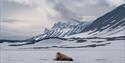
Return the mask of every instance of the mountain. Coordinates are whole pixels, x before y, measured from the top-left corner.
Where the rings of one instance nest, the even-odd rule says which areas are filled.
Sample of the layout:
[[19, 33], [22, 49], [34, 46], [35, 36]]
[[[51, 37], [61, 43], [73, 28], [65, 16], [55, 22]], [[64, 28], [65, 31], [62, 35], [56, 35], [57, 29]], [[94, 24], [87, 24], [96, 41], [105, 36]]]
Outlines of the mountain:
[[69, 20], [62, 20], [54, 24], [52, 28], [50, 29], [45, 28], [44, 33], [41, 34], [33, 37], [29, 39], [26, 40], [33, 42], [36, 42], [45, 38], [54, 37], [62, 37], [71, 35], [80, 33], [84, 28], [90, 24], [90, 22], [81, 22], [77, 20], [71, 19]]
[[66, 37], [64, 36], [69, 37], [85, 37], [96, 36], [100, 37], [111, 36], [124, 36], [125, 32], [125, 4], [122, 5], [113, 10], [98, 18], [94, 21], [92, 23], [90, 22], [82, 22], [75, 20], [71, 19], [73, 20], [63, 20], [56, 23], [55, 23], [51, 29], [48, 29], [46, 28], [43, 35], [39, 35], [33, 38], [32, 39], [37, 41], [38, 39], [38, 41], [44, 38], [55, 37]]
[[[38, 35], [22, 41], [23, 42], [27, 45], [28, 44], [33, 44], [40, 41], [47, 39], [51, 39], [51, 38], [53, 39], [58, 38], [62, 39], [60, 38], [72, 38], [76, 37], [74, 38], [81, 37], [79, 38], [86, 37], [116, 37], [125, 36], [125, 4], [122, 5], [113, 10], [98, 18], [92, 22], [81, 22], [77, 20], [71, 19], [67, 20], [63, 20], [59, 21], [53, 25], [54, 26], [50, 29], [45, 28], [44, 33]], [[8, 40], [7, 40], [5, 41], [10, 41]], [[3, 44], [3, 41], [2, 42]]]
[[77, 37], [80, 36], [78, 37], [85, 36], [104, 36], [102, 37], [107, 36], [122, 36], [120, 35], [125, 36], [125, 4], [122, 5], [113, 10], [108, 13], [107, 13], [104, 15], [100, 17], [94, 21], [84, 29], [79, 33], [81, 34], [74, 35], [74, 37], [77, 36]]

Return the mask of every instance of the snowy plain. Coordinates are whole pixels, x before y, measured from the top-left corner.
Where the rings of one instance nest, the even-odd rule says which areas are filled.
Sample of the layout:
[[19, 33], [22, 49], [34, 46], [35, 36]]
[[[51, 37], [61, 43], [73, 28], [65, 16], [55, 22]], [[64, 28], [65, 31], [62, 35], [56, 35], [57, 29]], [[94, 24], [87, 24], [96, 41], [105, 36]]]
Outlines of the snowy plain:
[[[37, 43], [32, 45], [18, 46], [13, 46], [15, 47], [11, 46], [5, 47], [5, 45], [3, 46], [1, 46], [0, 57], [0, 63], [125, 63], [125, 40], [118, 40], [108, 41], [100, 39], [91, 39], [87, 40], [87, 42], [79, 43], [63, 41], [62, 43], [58, 42], [52, 43], [52, 42], [50, 43], [50, 41], [53, 41], [51, 40], [50, 39], [49, 42], [47, 42], [48, 40], [47, 40], [40, 42]], [[83, 45], [92, 44], [91, 42], [95, 41], [93, 42], [98, 41], [105, 41], [101, 43], [112, 43], [105, 46], [92, 47], [74, 48], [57, 48], [59, 47], [55, 48], [51, 48], [52, 47], [50, 46], [57, 45], [62, 46], [59, 44], [62, 44], [66, 46], [79, 46]], [[73, 58], [75, 60], [73, 61], [55, 61], [53, 60], [55, 57], [56, 52], [61, 52]], [[37, 47], [35, 46], [40, 47], [44, 46], [51, 47], [49, 48], [42, 48], [34, 49], [31, 47]], [[99, 42], [95, 43], [95, 44], [99, 44], [97, 43]], [[47, 45], [48, 44], [50, 45]]]

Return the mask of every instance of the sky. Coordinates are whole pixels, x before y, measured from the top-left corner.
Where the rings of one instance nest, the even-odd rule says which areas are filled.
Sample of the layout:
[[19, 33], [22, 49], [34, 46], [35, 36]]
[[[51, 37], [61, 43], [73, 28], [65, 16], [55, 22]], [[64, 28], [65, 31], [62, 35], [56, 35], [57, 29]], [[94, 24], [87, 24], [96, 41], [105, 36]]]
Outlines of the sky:
[[75, 19], [81, 21], [92, 21], [108, 12], [122, 4], [125, 3], [125, 0], [0, 0], [0, 29], [1, 27], [0, 34], [0, 39], [23, 39], [31, 37], [41, 33], [44, 31], [44, 28], [51, 28], [54, 23], [64, 19]]

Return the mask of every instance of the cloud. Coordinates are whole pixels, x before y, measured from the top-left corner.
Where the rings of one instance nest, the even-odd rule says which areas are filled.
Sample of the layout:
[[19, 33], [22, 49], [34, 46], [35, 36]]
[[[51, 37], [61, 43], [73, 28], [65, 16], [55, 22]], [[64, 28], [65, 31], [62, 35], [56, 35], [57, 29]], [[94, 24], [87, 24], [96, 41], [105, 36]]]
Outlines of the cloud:
[[[20, 39], [19, 35], [20, 36], [24, 38], [28, 37], [27, 38], [42, 32], [45, 27], [51, 27], [53, 22], [56, 21], [63, 19], [72, 19], [83, 20], [87, 20], [91, 18], [92, 18], [91, 20], [95, 18], [98, 18], [96, 17], [104, 14], [113, 8], [114, 8], [124, 3], [125, 1], [125, 0], [0, 0], [0, 3], [3, 2], [5, 3], [3, 7], [2, 5], [4, 4], [0, 4], [1, 5], [0, 8], [1, 10], [1, 7], [4, 8], [2, 11], [3, 14], [1, 15], [4, 18], [7, 19], [5, 18], [14, 19], [18, 19], [16, 20], [9, 20], [5, 22], [0, 22], [3, 24], [0, 24], [2, 32], [0, 33], [1, 37], [6, 38], [10, 38], [12, 37], [13, 39], [17, 38], [17, 35]], [[2, 15], [5, 15], [5, 13], [8, 13], [6, 14], [8, 16], [4, 17]], [[20, 19], [22, 20], [17, 20]], [[29, 20], [31, 21], [26, 21]], [[9, 5], [8, 3], [9, 1]], [[6, 10], [5, 8], [6, 6]], [[23, 20], [25, 21], [22, 21]]]
[[[16, 2], [21, 4], [26, 5], [33, 7], [39, 11], [44, 19], [42, 20], [48, 21], [46, 20], [51, 20], [55, 19], [53, 20], [64, 19], [80, 19], [79, 16], [81, 16], [81, 17], [85, 15], [90, 15], [88, 16], [93, 15], [100, 14], [103, 9], [104, 11], [106, 7], [107, 9], [109, 4], [110, 7], [115, 7], [124, 3], [124, 0], [7, 0], [11, 2]], [[94, 12], [99, 11], [96, 13]], [[96, 5], [96, 9], [95, 7]]]
[[[34, 8], [39, 11], [43, 19], [41, 20], [47, 21], [51, 18], [56, 16], [57, 19], [59, 17], [59, 13], [50, 6], [47, 2], [47, 0], [9, 0], [7, 1], [19, 3], [25, 5], [30, 6]], [[57, 15], [58, 15], [58, 16], [57, 17]]]
[[[36, 21], [32, 21], [20, 20], [8, 20], [4, 21], [1, 21], [0, 27], [1, 25], [0, 30], [1, 28], [0, 32], [0, 36], [1, 34], [0, 39], [24, 39], [34, 36], [38, 34], [40, 34], [45, 30], [41, 28], [44, 28], [42, 27], [41, 26], [41, 21], [37, 21], [36, 23]], [[38, 22], [40, 23], [37, 23]]]
[[125, 0], [106, 0], [107, 3], [111, 6], [118, 6], [122, 4], [125, 4]]

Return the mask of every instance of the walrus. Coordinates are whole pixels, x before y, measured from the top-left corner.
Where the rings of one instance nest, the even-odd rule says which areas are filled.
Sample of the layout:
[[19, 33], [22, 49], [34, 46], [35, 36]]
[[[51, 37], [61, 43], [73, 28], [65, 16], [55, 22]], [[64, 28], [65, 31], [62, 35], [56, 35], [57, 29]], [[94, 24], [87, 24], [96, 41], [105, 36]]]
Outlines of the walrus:
[[74, 60], [70, 57], [69, 57], [66, 55], [59, 52], [56, 53], [56, 58], [53, 60], [60, 61], [72, 61]]

